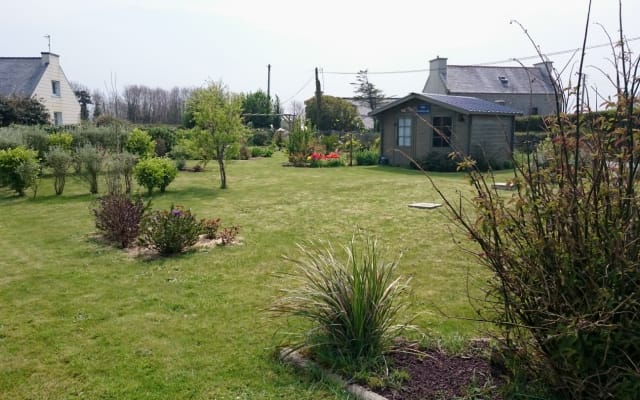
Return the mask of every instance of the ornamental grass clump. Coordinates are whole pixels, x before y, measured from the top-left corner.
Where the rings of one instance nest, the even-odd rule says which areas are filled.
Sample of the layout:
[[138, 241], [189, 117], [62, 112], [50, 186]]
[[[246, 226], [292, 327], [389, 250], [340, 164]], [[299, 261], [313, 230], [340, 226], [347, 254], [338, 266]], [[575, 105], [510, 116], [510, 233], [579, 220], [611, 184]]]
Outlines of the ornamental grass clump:
[[144, 218], [141, 233], [139, 240], [141, 245], [147, 246], [157, 250], [160, 254], [167, 255], [184, 252], [183, 251], [197, 242], [202, 228], [195, 216], [190, 210], [185, 210], [181, 205], [174, 206], [172, 205], [169, 210], [161, 210], [155, 211]]
[[271, 307], [271, 311], [305, 319], [312, 325], [293, 346], [309, 350], [316, 359], [335, 368], [351, 371], [375, 369], [383, 360], [384, 355], [392, 350], [393, 340], [408, 326], [395, 323], [397, 318], [406, 305], [405, 297], [409, 280], [396, 276], [399, 258], [389, 262], [383, 259], [381, 250], [376, 240], [369, 238], [358, 240], [354, 237], [339, 253], [330, 244], [323, 246], [312, 244], [308, 246], [298, 245], [301, 257], [288, 260], [294, 263], [297, 271], [291, 276], [295, 283], [291, 289], [283, 289], [284, 296]]

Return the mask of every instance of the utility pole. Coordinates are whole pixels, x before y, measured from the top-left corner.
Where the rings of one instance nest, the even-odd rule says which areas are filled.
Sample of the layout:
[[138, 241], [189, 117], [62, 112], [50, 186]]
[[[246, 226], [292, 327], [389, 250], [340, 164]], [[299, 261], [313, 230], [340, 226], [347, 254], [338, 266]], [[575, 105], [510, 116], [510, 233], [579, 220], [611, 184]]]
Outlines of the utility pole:
[[317, 129], [318, 131], [321, 112], [321, 95], [322, 95], [320, 83], [318, 73], [318, 69], [316, 66], [315, 71], [315, 77], [316, 89], [315, 93], [316, 101], [316, 119], [315, 117], [316, 131]]
[[267, 95], [270, 100], [270, 78], [271, 66], [272, 65], [268, 64], [268, 76], [267, 91]]

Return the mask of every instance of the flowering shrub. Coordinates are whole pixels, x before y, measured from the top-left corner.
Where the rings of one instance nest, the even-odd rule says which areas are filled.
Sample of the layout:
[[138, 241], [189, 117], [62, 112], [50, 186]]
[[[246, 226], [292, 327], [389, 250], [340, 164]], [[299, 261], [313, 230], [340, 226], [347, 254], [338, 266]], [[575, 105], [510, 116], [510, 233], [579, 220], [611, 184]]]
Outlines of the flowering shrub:
[[203, 219], [200, 221], [201, 229], [201, 233], [204, 234], [207, 239], [217, 239], [217, 232], [220, 226], [220, 219], [218, 218], [216, 219]]
[[110, 241], [118, 243], [122, 248], [126, 248], [138, 235], [140, 230], [140, 226], [146, 207], [140, 197], [132, 198], [123, 194], [110, 194], [97, 199], [92, 211], [95, 217], [96, 227], [103, 233], [104, 237]]
[[335, 152], [331, 152], [327, 154], [323, 154], [318, 152], [314, 152], [306, 158], [310, 162], [310, 167], [332, 167], [343, 166], [344, 164], [339, 154]]
[[222, 246], [223, 245], [227, 245], [233, 243], [236, 237], [239, 232], [239, 227], [237, 226], [233, 226], [225, 228], [219, 233], [218, 237], [221, 241]]
[[155, 211], [146, 217], [143, 221], [141, 236], [139, 240], [142, 245], [148, 246], [157, 250], [164, 255], [173, 254], [183, 252], [186, 248], [195, 244], [198, 240], [202, 227], [190, 210], [186, 210], [181, 206], [172, 206], [169, 210]]

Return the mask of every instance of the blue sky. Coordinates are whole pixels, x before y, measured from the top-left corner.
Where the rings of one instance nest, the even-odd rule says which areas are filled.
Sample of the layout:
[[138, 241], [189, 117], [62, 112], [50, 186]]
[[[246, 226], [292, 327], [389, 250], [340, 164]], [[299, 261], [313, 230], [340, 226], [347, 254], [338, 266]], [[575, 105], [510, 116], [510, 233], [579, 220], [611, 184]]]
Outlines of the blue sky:
[[[517, 0], [379, 1], [326, 0], [321, 2], [278, 0], [265, 1], [141, 0], [84, 1], [80, 0], [23, 0], [6, 2], [1, 6], [4, 21], [0, 26], [0, 56], [34, 57], [47, 50], [46, 34], [51, 35], [51, 50], [61, 56], [61, 62], [68, 79], [103, 90], [115, 83], [119, 86], [138, 84], [162, 88], [202, 86], [207, 80], [222, 80], [235, 92], [249, 92], [267, 88], [267, 64], [272, 64], [271, 91], [289, 106], [292, 101], [301, 101], [313, 95], [313, 69], [320, 67], [324, 93], [350, 97], [355, 76], [330, 73], [367, 69], [372, 72], [428, 69], [428, 60], [439, 56], [448, 58], [450, 64], [481, 64], [534, 55], [535, 50], [518, 26], [508, 22], [514, 18], [523, 24], [545, 53], [581, 47], [587, 3], [583, 0], [539, 0], [535, 2]], [[388, 95], [402, 96], [412, 91], [421, 91], [428, 74], [424, 72], [399, 74], [370, 75], [369, 79]], [[617, 0], [593, 0], [592, 21], [602, 23], [612, 35], [617, 35]], [[631, 19], [640, 15], [640, 1], [623, 1], [627, 38], [639, 38], [640, 29]], [[609, 71], [607, 48], [589, 49], [587, 63]], [[587, 71], [590, 84], [598, 87], [600, 93], [611, 93], [611, 88], [594, 67]], [[606, 43], [607, 39], [600, 27], [593, 24], [587, 46]], [[550, 57], [557, 67], [563, 67], [569, 59], [567, 53]], [[633, 40], [632, 48], [640, 49], [640, 40]], [[527, 66], [537, 60], [522, 60]]]

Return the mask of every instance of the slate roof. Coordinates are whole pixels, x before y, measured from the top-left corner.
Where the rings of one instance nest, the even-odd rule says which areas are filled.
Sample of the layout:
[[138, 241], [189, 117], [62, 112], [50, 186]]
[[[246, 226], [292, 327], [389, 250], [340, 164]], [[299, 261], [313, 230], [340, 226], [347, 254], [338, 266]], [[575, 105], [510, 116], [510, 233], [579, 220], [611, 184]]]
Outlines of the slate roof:
[[501, 115], [521, 115], [523, 112], [493, 102], [473, 97], [436, 94], [428, 93], [410, 93], [409, 95], [378, 108], [368, 115], [374, 116], [384, 111], [399, 105], [409, 100], [416, 99], [440, 106], [464, 114], [478, 115], [478, 114]]
[[[553, 86], [542, 70], [536, 67], [509, 67], [487, 66], [469, 66], [447, 65], [446, 73], [445, 86], [451, 94], [462, 93], [500, 93], [511, 94], [515, 93], [526, 94], [554, 94]], [[441, 75], [441, 79], [445, 77]]]
[[46, 68], [40, 57], [34, 58], [18, 58], [0, 57], [0, 95], [8, 96], [12, 95], [25, 96], [31, 96]]

